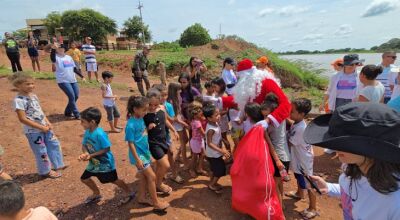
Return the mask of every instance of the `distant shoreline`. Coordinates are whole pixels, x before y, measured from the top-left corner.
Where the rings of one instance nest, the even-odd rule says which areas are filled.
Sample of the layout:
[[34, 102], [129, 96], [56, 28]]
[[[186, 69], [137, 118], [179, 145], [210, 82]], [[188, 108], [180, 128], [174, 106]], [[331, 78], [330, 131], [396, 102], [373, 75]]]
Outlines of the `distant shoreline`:
[[298, 53], [286, 52], [282, 53], [276, 52], [277, 55], [311, 55], [328, 54], [348, 54], [352, 53], [361, 54], [365, 54], [382, 53], [378, 51], [352, 51], [348, 52], [340, 51], [342, 52], [337, 51], [339, 52], [326, 53], [320, 52], [322, 53]]

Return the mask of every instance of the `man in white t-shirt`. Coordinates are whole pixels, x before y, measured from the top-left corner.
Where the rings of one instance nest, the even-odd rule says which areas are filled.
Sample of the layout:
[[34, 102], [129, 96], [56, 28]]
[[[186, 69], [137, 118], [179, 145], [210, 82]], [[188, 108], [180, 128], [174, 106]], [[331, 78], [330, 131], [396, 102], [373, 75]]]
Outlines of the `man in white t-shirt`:
[[383, 71], [376, 79], [382, 83], [385, 87], [384, 101], [385, 105], [390, 99], [393, 91], [394, 86], [394, 82], [395, 80], [393, 79], [395, 74], [398, 75], [390, 70], [394, 67], [393, 65], [397, 57], [395, 52], [391, 51], [387, 51], [382, 54], [382, 61], [380, 65], [383, 67]]
[[98, 72], [97, 74], [98, 68], [96, 58], [96, 49], [94, 45], [92, 45], [92, 41], [91, 37], [86, 37], [85, 39], [85, 43], [86, 44], [82, 45], [82, 50], [85, 56], [85, 62], [86, 70], [88, 74], [88, 78], [90, 82], [91, 80], [91, 73], [93, 72], [96, 78], [96, 81], [99, 81], [98, 76]]

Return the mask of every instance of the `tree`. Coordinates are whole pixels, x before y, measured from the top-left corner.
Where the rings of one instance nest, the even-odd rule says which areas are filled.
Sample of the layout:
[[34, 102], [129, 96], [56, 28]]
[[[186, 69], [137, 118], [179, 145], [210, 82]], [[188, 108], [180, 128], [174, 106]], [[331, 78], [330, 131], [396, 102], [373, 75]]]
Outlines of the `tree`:
[[180, 38], [179, 43], [182, 47], [193, 46], [199, 46], [204, 45], [210, 42], [211, 42], [211, 38], [207, 30], [198, 23], [195, 23], [195, 24], [189, 27], [181, 34]]
[[62, 26], [64, 29], [64, 34], [68, 35], [69, 39], [72, 40], [82, 39], [87, 36], [90, 36], [95, 42], [99, 42], [105, 39], [108, 34], [116, 34], [117, 32], [116, 25], [115, 21], [108, 17], [98, 12], [91, 9], [82, 9], [80, 10], [70, 10], [66, 11], [62, 14], [61, 21]]
[[49, 36], [50, 35], [55, 35], [55, 33], [56, 29], [61, 27], [61, 17], [62, 17], [60, 13], [56, 11], [54, 11], [50, 13], [46, 16], [44, 23], [47, 28]]
[[137, 40], [141, 37], [139, 37], [142, 33], [144, 31], [145, 38], [146, 42], [150, 42], [152, 38], [151, 33], [149, 29], [149, 26], [144, 24], [139, 16], [134, 16], [130, 18], [129, 18], [125, 21], [123, 25], [126, 36], [130, 39], [135, 39]]
[[15, 39], [19, 40], [24, 39], [26, 39], [28, 35], [28, 30], [19, 30], [12, 32], [12, 36], [13, 35]]

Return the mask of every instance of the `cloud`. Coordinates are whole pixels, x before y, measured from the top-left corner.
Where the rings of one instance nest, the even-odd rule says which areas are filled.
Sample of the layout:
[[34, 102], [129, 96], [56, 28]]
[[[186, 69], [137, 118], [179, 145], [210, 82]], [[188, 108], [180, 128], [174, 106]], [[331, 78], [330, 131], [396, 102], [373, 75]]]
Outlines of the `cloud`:
[[369, 17], [382, 15], [386, 13], [396, 9], [399, 5], [399, 1], [397, 0], [373, 0], [367, 7], [365, 11], [361, 16], [364, 17]]
[[283, 7], [282, 9], [278, 10], [278, 14], [282, 16], [289, 16], [293, 14], [297, 14], [305, 12], [309, 10], [309, 8], [307, 7], [300, 7], [292, 5], [288, 5], [290, 6]]
[[260, 17], [264, 17], [269, 14], [274, 14], [282, 16], [290, 16], [294, 14], [298, 14], [303, 13], [309, 10], [309, 8], [307, 7], [302, 7], [293, 5], [289, 5], [281, 8], [276, 8], [268, 7], [261, 10], [258, 14]]
[[276, 38], [272, 38], [267, 41], [273, 42], [271, 41], [279, 41], [282, 39], [278, 37], [274, 37]]
[[236, 1], [234, 0], [229, 0], [228, 3], [228, 5], [232, 5], [235, 4]]
[[271, 8], [267, 8], [263, 9], [258, 13], [260, 17], [264, 17], [269, 14], [271, 14], [275, 12], [275, 9]]
[[347, 24], [342, 24], [334, 33], [334, 35], [338, 37], [344, 38], [351, 37], [349, 36], [353, 33], [353, 29], [351, 25]]
[[324, 38], [324, 35], [322, 34], [308, 34], [302, 37], [304, 38], [301, 38], [305, 41], [315, 41], [320, 40]]

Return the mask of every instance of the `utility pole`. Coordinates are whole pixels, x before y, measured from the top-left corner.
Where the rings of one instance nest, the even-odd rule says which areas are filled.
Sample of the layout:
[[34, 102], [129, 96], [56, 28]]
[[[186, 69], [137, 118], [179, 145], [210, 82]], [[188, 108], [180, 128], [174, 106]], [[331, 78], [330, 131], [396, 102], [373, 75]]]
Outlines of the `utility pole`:
[[145, 29], [142, 16], [142, 12], [141, 9], [143, 8], [143, 4], [141, 4], [140, 0], [139, 0], [139, 4], [137, 8], [139, 10], [140, 14], [140, 18], [143, 26], [142, 27], [142, 34], [143, 42], [144, 46], [146, 44], [145, 41], [144, 27]]
[[219, 29], [219, 38], [222, 39], [222, 25], [220, 22]]

